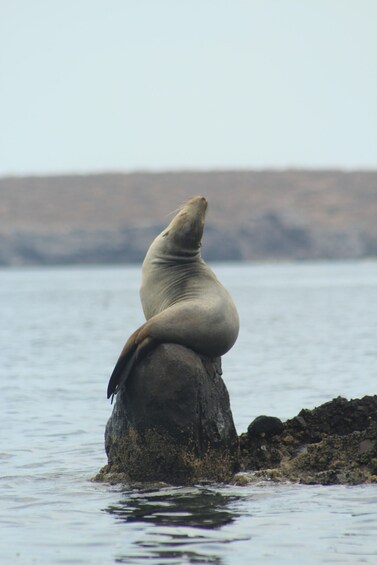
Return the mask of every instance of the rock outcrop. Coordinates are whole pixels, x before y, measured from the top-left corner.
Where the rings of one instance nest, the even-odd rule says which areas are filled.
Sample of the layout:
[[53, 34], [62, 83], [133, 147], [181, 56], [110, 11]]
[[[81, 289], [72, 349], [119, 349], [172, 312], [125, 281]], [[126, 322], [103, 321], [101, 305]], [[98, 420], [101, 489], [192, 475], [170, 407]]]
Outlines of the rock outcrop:
[[164, 481], [173, 484], [188, 484], [202, 480], [228, 481], [238, 469], [239, 455], [239, 443], [231, 412], [228, 393], [221, 376], [221, 360], [205, 358], [182, 346], [174, 344], [164, 344], [159, 346], [137, 364], [127, 382], [117, 395], [113, 411], [106, 428], [105, 441], [108, 464], [97, 478], [114, 482]]
[[251, 423], [246, 434], [240, 436], [241, 458], [242, 471], [253, 471], [253, 474], [240, 479], [246, 481], [264, 478], [276, 481], [291, 481], [309, 484], [355, 484], [377, 482], [377, 396], [365, 396], [364, 398], [351, 400], [339, 397], [312, 410], [304, 409], [295, 417], [283, 423], [275, 417], [260, 416]]
[[125, 386], [117, 394], [113, 412], [106, 426], [105, 443], [108, 462], [95, 479], [111, 482], [141, 483], [162, 481], [172, 484], [191, 484], [201, 481], [234, 482], [242, 484], [264, 480], [296, 482], [306, 484], [357, 484], [377, 482], [377, 395], [351, 400], [339, 397], [312, 410], [302, 409], [296, 417], [283, 422], [277, 417], [259, 416], [249, 426], [247, 432], [238, 437], [234, 426], [227, 390], [221, 376], [221, 360], [205, 358], [182, 346], [174, 344], [164, 344], [159, 346], [137, 364]]

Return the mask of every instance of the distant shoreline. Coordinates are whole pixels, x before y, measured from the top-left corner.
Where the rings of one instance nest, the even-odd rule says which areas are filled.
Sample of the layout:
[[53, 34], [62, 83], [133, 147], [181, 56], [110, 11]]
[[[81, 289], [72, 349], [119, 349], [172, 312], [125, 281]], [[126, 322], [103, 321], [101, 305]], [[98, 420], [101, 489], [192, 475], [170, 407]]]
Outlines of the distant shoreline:
[[270, 169], [254, 171], [245, 170], [111, 173], [102, 173], [50, 176], [0, 177], [0, 265], [136, 264], [141, 262], [152, 240], [169, 221], [171, 212], [193, 194], [204, 194], [209, 202], [203, 250], [203, 254], [208, 261], [242, 261], [265, 262], [360, 259], [377, 257], [377, 171], [306, 170], [296, 169], [277, 170]]

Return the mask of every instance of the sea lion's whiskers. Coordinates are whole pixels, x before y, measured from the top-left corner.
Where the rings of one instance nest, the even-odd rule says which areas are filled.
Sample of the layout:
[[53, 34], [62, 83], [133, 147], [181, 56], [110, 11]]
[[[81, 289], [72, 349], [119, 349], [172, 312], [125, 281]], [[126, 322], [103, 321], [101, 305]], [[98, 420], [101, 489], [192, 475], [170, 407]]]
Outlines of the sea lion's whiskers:
[[181, 204], [177, 209], [176, 209], [172, 211], [167, 214], [167, 217], [169, 217], [176, 214], [182, 210], [185, 206], [186, 203]]
[[170, 217], [173, 215], [177, 214], [182, 208], [182, 206], [181, 206], [176, 209], [168, 213], [168, 214], [165, 216], [169, 218]]

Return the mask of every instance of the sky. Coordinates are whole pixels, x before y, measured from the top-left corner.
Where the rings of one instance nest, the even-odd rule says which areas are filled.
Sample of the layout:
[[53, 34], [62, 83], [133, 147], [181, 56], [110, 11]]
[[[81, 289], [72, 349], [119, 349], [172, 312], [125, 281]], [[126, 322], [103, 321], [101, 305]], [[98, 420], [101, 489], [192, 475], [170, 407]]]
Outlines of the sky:
[[306, 168], [377, 169], [377, 0], [13, 0], [0, 0], [0, 175], [80, 173], [141, 170]]

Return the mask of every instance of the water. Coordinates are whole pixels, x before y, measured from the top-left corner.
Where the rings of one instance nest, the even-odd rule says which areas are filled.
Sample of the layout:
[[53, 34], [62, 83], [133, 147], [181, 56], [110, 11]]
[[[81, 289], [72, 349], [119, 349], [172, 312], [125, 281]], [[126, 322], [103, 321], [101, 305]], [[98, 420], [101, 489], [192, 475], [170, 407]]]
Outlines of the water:
[[[20, 269], [0, 270], [0, 438], [0, 563], [42, 563], [81, 564], [134, 563], [173, 564], [196, 563], [233, 564], [376, 564], [377, 547], [377, 486], [335, 487], [264, 484], [241, 487], [219, 485], [134, 489], [93, 483], [89, 480], [106, 462], [103, 445], [104, 427], [112, 409], [105, 396], [108, 377], [126, 337], [143, 321], [138, 295], [139, 268], [92, 268]], [[229, 390], [236, 427], [241, 433], [256, 415], [267, 414], [286, 418], [294, 416], [302, 407], [313, 407], [339, 395], [353, 398], [376, 393], [377, 359], [377, 262], [277, 265], [214, 265], [217, 275], [231, 291], [241, 315], [241, 334], [235, 347], [223, 359], [224, 378]]]

